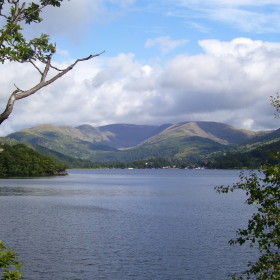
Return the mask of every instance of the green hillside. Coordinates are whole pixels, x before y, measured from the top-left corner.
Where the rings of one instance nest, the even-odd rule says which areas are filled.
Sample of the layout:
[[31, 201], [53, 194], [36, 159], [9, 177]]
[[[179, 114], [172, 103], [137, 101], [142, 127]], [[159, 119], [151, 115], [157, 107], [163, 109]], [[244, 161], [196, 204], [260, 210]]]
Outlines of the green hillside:
[[186, 160], [190, 161], [193, 160], [197, 160], [205, 156], [210, 153], [224, 149], [223, 145], [209, 139], [208, 139], [195, 136], [191, 137], [180, 137], [164, 140], [154, 143], [148, 144], [146, 143], [129, 150], [123, 151], [117, 156], [124, 161], [131, 161], [144, 159], [157, 158], [162, 158], [171, 160], [174, 159]]
[[8, 138], [17, 140], [21, 142], [28, 143], [36, 146], [40, 146], [60, 153], [69, 156], [76, 158], [82, 158], [86, 159], [95, 154], [95, 152], [100, 150], [109, 151], [115, 150], [114, 148], [107, 146], [97, 144], [102, 139], [107, 139], [105, 134], [103, 135], [96, 133], [94, 137], [95, 142], [91, 142], [92, 138], [75, 128], [63, 126], [61, 127], [57, 127], [50, 125], [44, 125], [36, 127], [30, 129], [26, 129], [19, 132], [8, 135]]
[[261, 166], [268, 164], [275, 164], [279, 162], [275, 157], [275, 152], [280, 151], [280, 141], [276, 141], [269, 144], [264, 144], [257, 147], [246, 152], [233, 152], [227, 153], [222, 156], [217, 157], [207, 164], [205, 165], [210, 168], [227, 169], [240, 169], [245, 168], [252, 169], [261, 168]]
[[7, 144], [0, 144], [0, 177], [6, 177], [39, 176], [66, 175], [65, 166], [66, 165], [55, 162], [53, 158], [47, 156], [43, 156], [36, 151], [22, 144], [9, 145]]
[[147, 140], [146, 143], [154, 143], [163, 141], [169, 139], [184, 137], [198, 137], [211, 140], [218, 143], [223, 144], [221, 145], [239, 144], [243, 143], [251, 138], [261, 134], [260, 132], [256, 132], [252, 131], [237, 129], [231, 126], [222, 123], [212, 122], [184, 122], [186, 123], [181, 123], [170, 126], [162, 132]]
[[270, 132], [267, 132], [263, 134], [258, 135], [254, 137], [249, 140], [243, 145], [242, 144], [239, 148], [240, 151], [244, 152], [252, 150], [259, 147], [259, 146], [268, 145], [275, 142], [279, 140], [280, 142], [280, 129]]
[[[156, 126], [142, 125], [119, 124], [97, 127], [86, 125], [75, 127], [43, 125], [24, 130], [8, 135], [8, 138], [34, 145], [37, 150], [45, 148], [51, 151], [55, 157], [68, 162], [75, 162], [75, 160], [83, 160], [97, 162], [114, 162], [118, 161], [125, 162], [155, 158], [162, 158], [170, 160], [174, 160], [196, 161], [209, 158], [215, 155], [223, 153], [231, 149], [237, 149], [238, 145], [247, 143], [247, 141], [257, 136], [265, 135], [265, 132], [257, 132], [238, 129], [225, 124], [214, 122], [185, 122], [171, 125], [169, 124]], [[44, 153], [51, 153], [44, 149]]]

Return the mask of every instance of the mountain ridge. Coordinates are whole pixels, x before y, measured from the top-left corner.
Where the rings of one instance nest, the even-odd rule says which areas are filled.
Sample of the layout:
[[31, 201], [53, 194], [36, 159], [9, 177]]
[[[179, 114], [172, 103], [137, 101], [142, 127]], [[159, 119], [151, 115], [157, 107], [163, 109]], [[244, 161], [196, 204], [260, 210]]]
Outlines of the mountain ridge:
[[7, 135], [7, 138], [14, 139], [23, 142], [41, 146], [75, 158], [84, 159], [94, 161], [120, 161], [144, 159], [153, 157], [182, 158], [200, 157], [210, 153], [220, 152], [233, 146], [244, 144], [255, 137], [261, 137], [274, 132], [253, 131], [236, 128], [223, 123], [215, 122], [202, 122], [189, 121], [173, 124], [151, 125], [118, 124], [114, 124], [96, 127], [86, 124], [80, 125], [75, 127], [67, 126], [56, 126], [49, 124], [42, 125], [26, 129]]

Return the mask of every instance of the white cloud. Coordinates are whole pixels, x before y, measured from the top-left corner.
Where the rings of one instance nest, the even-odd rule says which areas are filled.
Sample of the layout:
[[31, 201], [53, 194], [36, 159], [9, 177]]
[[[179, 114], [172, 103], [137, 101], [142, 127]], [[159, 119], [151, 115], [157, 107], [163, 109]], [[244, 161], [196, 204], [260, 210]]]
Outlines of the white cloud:
[[162, 54], [166, 54], [171, 51], [172, 51], [178, 47], [184, 45], [189, 41], [187, 40], [173, 40], [168, 36], [163, 36], [165, 37], [160, 37], [153, 39], [148, 39], [145, 44], [145, 47], [148, 48], [155, 46], [159, 46], [159, 48]]
[[[116, 123], [158, 124], [194, 120], [199, 120], [225, 122], [242, 128], [259, 129], [269, 129], [279, 127], [278, 120], [274, 120], [274, 110], [270, 104], [270, 96], [279, 91], [280, 87], [279, 75], [280, 69], [280, 44], [255, 41], [244, 38], [238, 38], [228, 42], [223, 42], [216, 40], [206, 40], [198, 42], [204, 50], [203, 54], [191, 56], [182, 54], [175, 57], [165, 66], [143, 64], [136, 60], [133, 54], [122, 54], [111, 58], [103, 56], [87, 62], [82, 63], [72, 71], [52, 85], [43, 89], [40, 93], [16, 103], [15, 110], [11, 116], [1, 127], [1, 135], [12, 131], [44, 123], [50, 123], [62, 125], [77, 125], [85, 123], [97, 125]], [[0, 67], [0, 76], [1, 90], [6, 93], [1, 96], [2, 105], [13, 88], [13, 83], [24, 89], [33, 84], [38, 78], [24, 65], [8, 64]]]
[[226, 7], [236, 8], [241, 7], [261, 7], [270, 5], [274, 5], [278, 6], [280, 5], [278, 0], [257, 0], [259, 1], [251, 0], [173, 0], [173, 2], [178, 3], [183, 6], [186, 6], [191, 8], [196, 7], [206, 8], [213, 7], [211, 8]]
[[51, 6], [44, 9], [42, 16], [44, 20], [39, 24], [33, 24], [31, 31], [29, 28], [28, 32], [32, 32], [32, 35], [42, 33], [50, 34], [52, 38], [56, 36], [70, 39], [77, 44], [80, 41], [85, 37], [87, 37], [91, 27], [92, 29], [91, 23], [107, 23], [112, 21], [121, 16], [136, 0], [72, 0], [70, 1], [63, 1], [60, 8], [56, 8]]
[[179, 5], [180, 9], [169, 14], [170, 15], [184, 17], [182, 16], [189, 17], [190, 15], [189, 11], [192, 11], [191, 16], [193, 18], [202, 18], [229, 24], [243, 31], [257, 33], [278, 32], [280, 25], [279, 13], [280, 9], [280, 2], [277, 0], [262, 0], [258, 1], [252, 0], [183, 0], [173, 0], [173, 3]]
[[148, 65], [144, 65], [142, 68], [142, 70], [144, 74], [144, 76], [150, 76], [153, 70], [153, 68], [152, 67]]
[[209, 33], [211, 30], [211, 28], [207, 26], [205, 26], [196, 22], [188, 22], [187, 25], [189, 26], [193, 29], [199, 31], [197, 32], [205, 33]]
[[[277, 78], [280, 68], [279, 64], [280, 44], [263, 43], [258, 41], [255, 42], [242, 38], [227, 42], [222, 42], [211, 40], [207, 40], [199, 42], [206, 52], [202, 55], [192, 56], [181, 55], [172, 60], [163, 73], [161, 77], [162, 92], [169, 97], [165, 105], [171, 113], [176, 112], [188, 115], [202, 113], [205, 118], [205, 112], [212, 119], [216, 113], [222, 111], [225, 119], [229, 122], [242, 125], [238, 119], [236, 112], [244, 112], [242, 118], [250, 118], [258, 116], [260, 103], [267, 110], [273, 111], [268, 109], [269, 97], [278, 91], [280, 86], [280, 82]], [[255, 127], [261, 127], [260, 123], [259, 119]], [[229, 112], [235, 112], [231, 118]], [[171, 90], [173, 98], [169, 99]], [[173, 103], [178, 106], [168, 106]]]

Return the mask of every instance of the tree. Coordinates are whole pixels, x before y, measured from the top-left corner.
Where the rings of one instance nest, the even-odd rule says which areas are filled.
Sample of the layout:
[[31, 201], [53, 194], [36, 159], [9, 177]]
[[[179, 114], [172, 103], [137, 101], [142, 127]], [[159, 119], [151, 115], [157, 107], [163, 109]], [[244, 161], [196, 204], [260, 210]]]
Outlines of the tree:
[[[38, 72], [39, 78], [38, 83], [29, 89], [25, 90], [21, 89], [15, 85], [15, 89], [11, 94], [7, 102], [6, 107], [0, 115], [0, 124], [9, 117], [13, 110], [14, 104], [17, 100], [22, 99], [34, 94], [43, 88], [51, 84], [69, 72], [80, 62], [89, 60], [102, 54], [100, 53], [77, 59], [70, 65], [63, 69], [59, 69], [52, 64], [52, 58], [56, 51], [56, 44], [50, 43], [48, 35], [44, 34], [29, 40], [23, 35], [24, 28], [28, 27], [32, 24], [39, 23], [43, 20], [40, 16], [44, 8], [49, 6], [60, 7], [62, 0], [41, 0], [36, 2], [28, 2], [17, 0], [0, 0], [0, 16], [5, 22], [0, 30], [0, 62], [3, 64], [7, 62], [29, 63], [34, 67], [34, 71]], [[55, 74], [51, 75], [52, 70], [56, 72]]]
[[[237, 275], [232, 275], [232, 279], [256, 279], [261, 280], [280, 279], [280, 162], [280, 152], [275, 152], [274, 155], [278, 163], [265, 166], [257, 172], [250, 172], [249, 176], [244, 176], [244, 172], [240, 174], [240, 182], [236, 183], [231, 186], [224, 186], [216, 187], [217, 193], [225, 193], [232, 192], [237, 189], [245, 191], [247, 196], [246, 203], [249, 205], [257, 205], [257, 210], [248, 221], [248, 225], [246, 229], [238, 229], [236, 238], [229, 241], [230, 245], [249, 243], [251, 247], [257, 246], [259, 253], [258, 259], [254, 262], [249, 262], [246, 270]], [[279, 94], [274, 98], [272, 98], [272, 104], [276, 109], [279, 114], [280, 110], [280, 103]]]
[[[53, 56], [56, 52], [56, 48], [55, 44], [50, 43], [48, 35], [42, 34], [38, 37], [31, 39], [27, 39], [23, 34], [24, 28], [28, 28], [32, 24], [40, 23], [43, 19], [41, 18], [42, 10], [49, 6], [59, 7], [64, 0], [39, 0], [34, 2], [17, 0], [0, 0], [0, 17], [4, 23], [0, 28], [0, 62], [3, 64], [9, 62], [27, 63], [32, 65], [34, 69], [38, 74], [39, 80], [34, 86], [26, 90], [21, 89], [15, 85], [15, 90], [11, 93], [4, 110], [0, 115], [0, 125], [9, 117], [13, 110], [16, 101], [27, 97], [34, 94], [43, 88], [51, 84], [69, 72], [80, 62], [89, 60], [102, 54], [103, 52], [98, 54], [90, 55], [86, 57], [77, 59], [70, 65], [63, 69], [59, 69], [52, 64], [52, 60]], [[17, 258], [12, 250], [9, 250], [0, 240], [0, 272], [2, 275], [0, 279], [11, 280], [21, 279], [21, 274], [18, 270], [21, 265], [17, 260]], [[13, 266], [16, 270], [9, 269]], [[51, 74], [54, 70], [56, 74]]]
[[[254, 262], [249, 262], [247, 270], [243, 272], [238, 276], [233, 274], [232, 279], [257, 279], [261, 280], [276, 279], [280, 279], [280, 256], [279, 252], [280, 248], [280, 163], [278, 165], [267, 167], [257, 173], [251, 172], [249, 176], [240, 175], [241, 181], [231, 186], [224, 186], [216, 187], [216, 190], [220, 193], [227, 193], [238, 189], [246, 191], [247, 198], [246, 203], [249, 205], [257, 205], [257, 212], [252, 215], [252, 218], [248, 221], [248, 225], [246, 229], [239, 229], [237, 232], [238, 237], [229, 241], [230, 245], [237, 244], [241, 245], [248, 241], [251, 246], [257, 245], [260, 255], [258, 259]], [[250, 278], [255, 276], [258, 278]]]
[[276, 112], [275, 116], [278, 117], [280, 116], [280, 96], [278, 92], [276, 95], [277, 96], [271, 96], [271, 103], [274, 108], [275, 108], [277, 113]]
[[44, 156], [39, 153], [33, 149], [26, 146], [27, 145], [22, 144], [10, 145], [6, 144], [4, 145], [0, 145], [0, 150], [2, 150], [0, 158], [0, 178], [5, 177], [42, 176], [66, 175], [65, 168], [67, 167], [63, 164], [59, 164], [52, 158], [48, 156]]
[[17, 280], [22, 279], [22, 275], [20, 271], [19, 270], [22, 265], [18, 260], [18, 258], [15, 254], [13, 250], [9, 249], [8, 248], [8, 247], [4, 245], [2, 241], [0, 239], [0, 280]]

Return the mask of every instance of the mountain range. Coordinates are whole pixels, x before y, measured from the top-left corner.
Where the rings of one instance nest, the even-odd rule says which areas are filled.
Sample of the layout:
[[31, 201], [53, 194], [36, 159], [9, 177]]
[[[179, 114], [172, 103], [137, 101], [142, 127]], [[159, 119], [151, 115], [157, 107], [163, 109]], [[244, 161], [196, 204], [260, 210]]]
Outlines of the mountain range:
[[117, 161], [129, 161], [156, 158], [176, 159], [193, 161], [198, 159], [210, 157], [217, 154], [221, 154], [226, 151], [240, 149], [247, 150], [251, 147], [265, 143], [280, 138], [280, 131], [254, 131], [239, 129], [223, 123], [213, 122], [195, 122], [192, 121], [173, 124], [152, 125], [115, 124], [96, 127], [86, 124], [75, 127], [67, 126], [42, 125], [26, 129], [7, 135], [7, 138], [30, 144], [42, 152], [53, 153], [57, 157], [68, 157], [96, 162]]

